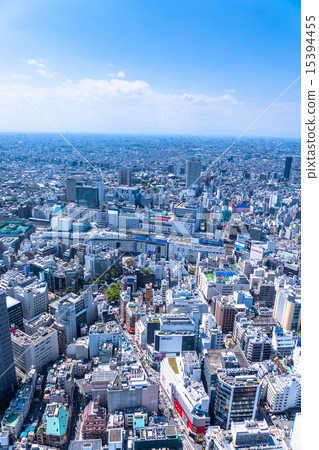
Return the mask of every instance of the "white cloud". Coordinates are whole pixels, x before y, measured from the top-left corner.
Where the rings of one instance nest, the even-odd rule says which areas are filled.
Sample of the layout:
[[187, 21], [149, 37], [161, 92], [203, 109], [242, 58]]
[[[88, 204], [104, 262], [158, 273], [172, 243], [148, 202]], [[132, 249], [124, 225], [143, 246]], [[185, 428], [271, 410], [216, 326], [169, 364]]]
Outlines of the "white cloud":
[[[153, 90], [149, 83], [143, 80], [130, 80], [115, 78], [97, 79], [88, 78], [76, 81], [68, 79], [60, 83], [52, 80], [49, 85], [34, 85], [28, 80], [16, 81], [15, 88], [46, 118], [62, 131], [68, 131], [150, 133], [227, 134], [227, 130], [243, 130], [263, 111], [258, 101], [254, 107], [243, 106], [243, 102], [231, 93], [222, 93], [213, 97], [200, 93], [174, 93], [168, 94]], [[7, 86], [0, 84], [0, 96], [2, 100], [0, 107], [0, 121], [2, 130], [17, 130], [22, 129], [50, 131], [45, 123], [14, 91], [10, 91]], [[280, 114], [278, 121], [278, 129], [284, 121], [289, 127], [299, 106], [288, 104], [268, 112], [268, 116]]]
[[50, 71], [46, 65], [41, 61], [43, 61], [42, 58], [37, 58], [39, 59], [31, 59], [23, 60], [23, 62], [25, 62], [29, 65], [36, 66], [37, 68], [38, 69], [34, 72], [44, 78], [53, 78], [57, 73]]
[[23, 61], [30, 65], [36, 65], [36, 66], [41, 68], [45, 68], [45, 66], [41, 61], [43, 60], [39, 58], [38, 60], [34, 59], [28, 59]]
[[36, 73], [43, 77], [48, 78], [53, 78], [53, 73], [46, 69], [40, 69], [36, 71]]
[[38, 63], [38, 61], [33, 59], [29, 59], [25, 60], [22, 60], [25, 62], [30, 65], [37, 65]]
[[121, 78], [125, 78], [125, 76], [124, 72], [120, 70], [120, 72], [119, 70], [116, 76], [116, 77]]
[[106, 74], [109, 76], [107, 77], [114, 78], [125, 78], [125, 75], [123, 71], [121, 70], [116, 73], [110, 73]]

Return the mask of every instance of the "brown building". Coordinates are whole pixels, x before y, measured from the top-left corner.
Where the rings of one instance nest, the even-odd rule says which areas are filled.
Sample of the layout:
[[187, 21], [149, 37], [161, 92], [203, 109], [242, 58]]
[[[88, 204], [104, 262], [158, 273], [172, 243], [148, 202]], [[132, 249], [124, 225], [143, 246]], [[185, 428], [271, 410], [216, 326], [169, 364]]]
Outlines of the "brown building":
[[153, 304], [153, 291], [152, 284], [147, 284], [145, 287], [145, 300], [148, 310], [149, 308], [149, 306]]
[[132, 170], [130, 169], [124, 168], [120, 168], [118, 172], [118, 184], [121, 186], [125, 186], [132, 187]]
[[126, 326], [127, 330], [131, 333], [135, 333], [135, 323], [142, 317], [146, 315], [146, 305], [144, 304], [129, 302], [126, 307]]
[[232, 297], [222, 296], [221, 299], [217, 300], [215, 311], [215, 318], [218, 325], [222, 327], [222, 333], [225, 334], [233, 332], [236, 314], [240, 312], [245, 311], [246, 307], [240, 308], [244, 305], [236, 305]]
[[99, 400], [100, 399], [96, 398], [89, 403], [85, 408], [83, 413], [82, 430], [82, 434], [84, 439], [88, 440], [97, 439], [101, 439], [103, 444], [107, 443], [106, 442], [106, 430], [107, 420], [106, 409], [99, 405]]

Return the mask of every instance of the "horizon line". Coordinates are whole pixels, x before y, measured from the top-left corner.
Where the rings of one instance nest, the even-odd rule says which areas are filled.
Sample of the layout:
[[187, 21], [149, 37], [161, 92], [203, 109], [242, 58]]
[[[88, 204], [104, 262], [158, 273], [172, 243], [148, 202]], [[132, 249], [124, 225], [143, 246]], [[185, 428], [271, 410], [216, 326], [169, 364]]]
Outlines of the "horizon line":
[[[202, 138], [231, 139], [236, 137], [236, 135], [221, 135], [217, 134], [213, 135], [205, 134], [194, 134], [172, 133], [147, 133], [139, 132], [141, 133], [133, 132], [109, 132], [87, 131], [60, 131], [64, 134], [73, 135], [91, 135], [114, 136], [123, 136], [146, 137], [161, 137], [192, 138]], [[286, 136], [282, 135], [278, 136], [251, 135], [247, 135], [241, 139], [284, 139], [297, 140], [301, 141], [301, 136]], [[2, 133], [3, 134], [33, 134], [56, 135], [59, 137], [54, 131], [25, 131], [21, 130], [11, 131], [0, 131], [0, 137]]]

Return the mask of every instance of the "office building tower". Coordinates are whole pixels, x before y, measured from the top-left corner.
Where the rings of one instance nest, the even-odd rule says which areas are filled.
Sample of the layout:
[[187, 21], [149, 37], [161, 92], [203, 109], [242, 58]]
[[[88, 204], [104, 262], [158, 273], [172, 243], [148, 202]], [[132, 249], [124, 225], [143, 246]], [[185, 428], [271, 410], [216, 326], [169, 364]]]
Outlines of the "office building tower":
[[77, 182], [76, 180], [72, 178], [68, 178], [66, 181], [66, 191], [67, 201], [74, 202], [76, 201], [76, 190]]
[[285, 179], [289, 180], [291, 171], [292, 159], [294, 158], [290, 157], [286, 157], [284, 172], [284, 179]]
[[218, 375], [222, 369], [227, 369], [248, 368], [249, 364], [244, 355], [240, 347], [237, 345], [230, 351], [226, 351], [223, 349], [209, 349], [205, 352], [202, 365], [203, 369], [203, 382], [210, 401], [209, 413], [212, 417], [218, 379]]
[[192, 157], [187, 161], [186, 166], [186, 188], [187, 188], [191, 187], [193, 183], [194, 183], [198, 184], [200, 180], [202, 165], [200, 160], [194, 157]]
[[149, 345], [153, 345], [155, 341], [155, 332], [160, 329], [161, 325], [160, 318], [157, 316], [147, 316], [146, 320], [145, 321], [145, 326], [146, 344]]
[[225, 296], [217, 300], [215, 311], [215, 316], [217, 324], [222, 329], [222, 333], [226, 334], [232, 332], [233, 332], [235, 320], [235, 317], [238, 311], [235, 306], [234, 301]]
[[273, 312], [273, 316], [276, 320], [285, 330], [296, 331], [300, 331], [301, 321], [301, 292], [300, 288], [288, 288], [279, 288], [276, 295]]
[[119, 186], [125, 186], [132, 187], [132, 170], [127, 168], [120, 168], [118, 171], [118, 182]]
[[11, 390], [13, 386], [16, 382], [16, 375], [14, 363], [13, 351], [11, 341], [10, 330], [10, 326], [8, 317], [8, 313], [6, 301], [6, 294], [2, 291], [0, 291], [0, 338], [1, 342], [0, 351], [0, 395], [1, 397]]
[[249, 369], [231, 368], [233, 369], [225, 369], [218, 373], [218, 377], [214, 407], [214, 420], [216, 424], [222, 426], [228, 430], [232, 422], [241, 422], [244, 420], [255, 420], [255, 418], [259, 402], [261, 385], [257, 378], [256, 371]]
[[272, 348], [271, 342], [268, 336], [264, 333], [259, 330], [248, 327], [243, 339], [243, 344], [246, 357], [249, 363], [262, 362], [262, 361], [270, 359]]
[[146, 284], [145, 287], [145, 301], [148, 309], [153, 303], [153, 291], [152, 284]]
[[98, 197], [99, 203], [105, 202], [104, 201], [104, 181], [102, 180], [95, 180], [94, 183], [94, 188], [95, 186], [98, 190]]
[[71, 293], [49, 304], [49, 312], [54, 316], [56, 320], [61, 326], [66, 339], [66, 345], [70, 344], [74, 338], [76, 338], [84, 324], [91, 324], [95, 319], [95, 308], [93, 302], [92, 290], [82, 292], [80, 296]]
[[85, 186], [78, 186], [76, 189], [76, 198], [77, 204], [78, 206], [82, 206], [90, 208], [98, 208], [99, 206], [99, 190], [97, 187]]
[[161, 282], [161, 294], [163, 302], [165, 303], [166, 299], [166, 293], [169, 288], [169, 284], [168, 280], [164, 279]]
[[271, 306], [273, 306], [276, 293], [274, 283], [270, 282], [267, 281], [269, 280], [265, 280], [258, 282], [258, 283], [256, 291], [257, 297], [259, 302], [263, 303], [267, 306], [273, 307]]
[[13, 326], [20, 328], [20, 330], [23, 326], [23, 319], [22, 306], [20, 301], [10, 296], [7, 296], [6, 299], [8, 314], [9, 322], [10, 326], [15, 325]]
[[14, 356], [14, 365], [26, 374], [29, 372], [32, 366], [36, 366], [38, 370], [50, 362], [54, 361], [59, 357], [58, 336], [57, 330], [56, 330], [51, 327], [40, 327], [37, 332], [30, 336], [20, 330], [15, 330], [15, 332], [11, 334], [12, 347]]
[[32, 319], [40, 314], [45, 311], [48, 305], [48, 287], [46, 282], [36, 282], [24, 287], [17, 286], [13, 288], [13, 296], [21, 302], [23, 313], [24, 318], [28, 320]]

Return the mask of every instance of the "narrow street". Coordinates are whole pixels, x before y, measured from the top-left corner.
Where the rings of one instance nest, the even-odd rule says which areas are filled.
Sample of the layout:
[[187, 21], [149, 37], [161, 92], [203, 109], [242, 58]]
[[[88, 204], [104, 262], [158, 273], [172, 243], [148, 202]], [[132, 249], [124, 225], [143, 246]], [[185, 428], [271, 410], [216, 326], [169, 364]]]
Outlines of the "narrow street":
[[[176, 425], [179, 434], [181, 435], [183, 443], [183, 447], [189, 450], [202, 450], [202, 445], [197, 443], [189, 436], [184, 424], [166, 395], [162, 389], [160, 382], [160, 373], [155, 370], [145, 362], [146, 357], [142, 349], [141, 350], [135, 340], [135, 335], [129, 333], [125, 328], [121, 327], [120, 323], [119, 321], [119, 325], [122, 329], [125, 337], [127, 341], [129, 341], [133, 349], [139, 358], [142, 364], [144, 369], [149, 377], [156, 381], [159, 386], [159, 411], [163, 411], [163, 414], [170, 425]], [[170, 410], [174, 412], [171, 414]]]

